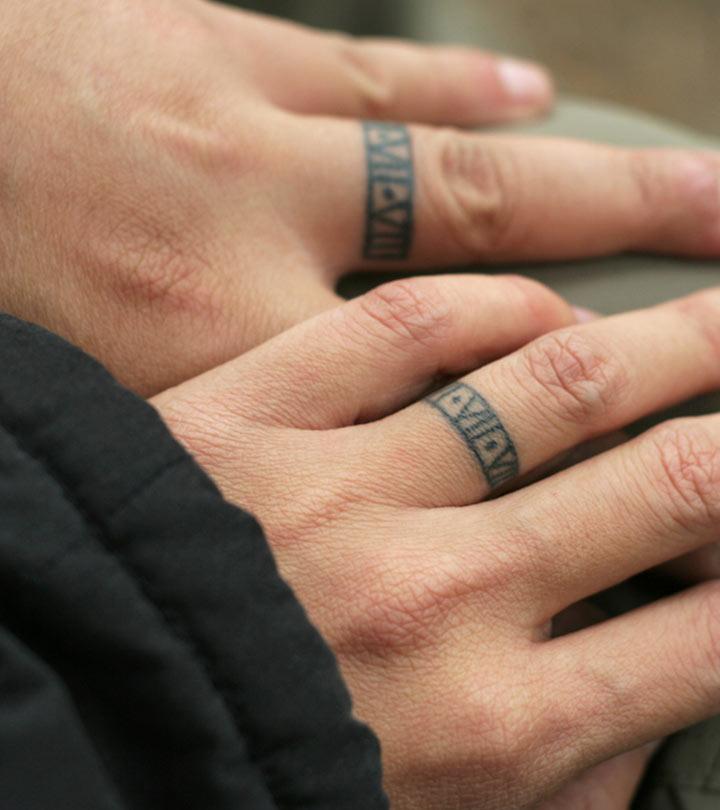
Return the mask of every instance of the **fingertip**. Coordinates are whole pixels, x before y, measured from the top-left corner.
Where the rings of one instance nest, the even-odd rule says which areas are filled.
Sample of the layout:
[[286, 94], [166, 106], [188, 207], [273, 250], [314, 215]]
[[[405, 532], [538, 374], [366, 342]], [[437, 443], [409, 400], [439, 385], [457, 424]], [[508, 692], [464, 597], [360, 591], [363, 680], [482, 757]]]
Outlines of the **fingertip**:
[[523, 295], [526, 311], [533, 316], [533, 321], [536, 327], [543, 331], [549, 331], [566, 326], [571, 326], [577, 322], [577, 316], [574, 309], [563, 297], [546, 285], [534, 279], [518, 274], [506, 274], [497, 278], [511, 284]]
[[572, 310], [576, 318], [578, 324], [582, 324], [591, 322], [597, 320], [601, 317], [598, 313], [586, 308], [573, 305]]
[[497, 76], [504, 95], [505, 101], [508, 106], [519, 113], [529, 113], [542, 111], [551, 107], [554, 100], [554, 87], [550, 75], [546, 69], [537, 64], [519, 60], [506, 58], [500, 58], [496, 64]]

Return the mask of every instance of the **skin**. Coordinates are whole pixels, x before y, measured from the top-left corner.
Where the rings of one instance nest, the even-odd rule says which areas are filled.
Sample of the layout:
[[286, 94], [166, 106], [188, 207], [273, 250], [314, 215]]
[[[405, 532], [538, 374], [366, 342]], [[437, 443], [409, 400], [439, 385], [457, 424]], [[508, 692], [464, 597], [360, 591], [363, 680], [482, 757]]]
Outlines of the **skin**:
[[[545, 111], [553, 101], [550, 81], [541, 72], [524, 92], [507, 83], [507, 61], [475, 51], [347, 39], [192, 0], [37, 1], [32, 15], [20, 0], [9, 0], [0, 32], [0, 131], [8, 158], [0, 170], [2, 308], [47, 326], [99, 357], [125, 384], [151, 395], [241, 353], [294, 324], [338, 305], [335, 282], [350, 269], [426, 268], [443, 264], [589, 256], [629, 249], [717, 257], [720, 245], [716, 155], [654, 150], [629, 151], [572, 142], [471, 134], [452, 129], [518, 119]], [[477, 280], [432, 287], [431, 311], [456, 298], [449, 311], [426, 330], [424, 309], [400, 285], [338, 312], [357, 314], [357, 334], [343, 313], [312, 322], [328, 332], [303, 365], [306, 377], [293, 383], [289, 360], [302, 351], [298, 342], [283, 344], [288, 354], [257, 355], [159, 399], [159, 407], [233, 497], [263, 517], [283, 563], [332, 641], [345, 631], [326, 617], [301, 570], [313, 563], [285, 552], [314, 525], [329, 526], [328, 542], [342, 549], [366, 525], [375, 539], [383, 540], [382, 515], [423, 540], [448, 534], [414, 522], [417, 511], [434, 520], [443, 508], [461, 509], [474, 485], [473, 502], [483, 498], [481, 469], [469, 448], [458, 470], [438, 456], [408, 475], [422, 455], [417, 438], [443, 424], [446, 438], [462, 448], [462, 433], [427, 402], [413, 416], [412, 435], [382, 433], [398, 474], [382, 488], [395, 497], [407, 490], [412, 512], [393, 513], [380, 494], [360, 489], [359, 504], [380, 509], [344, 528], [340, 516], [355, 511], [354, 478], [373, 478], [377, 462], [361, 443], [350, 466], [334, 426], [364, 423], [363, 438], [377, 420], [417, 397], [440, 374], [456, 375], [573, 319], [566, 306], [536, 286], [486, 280], [472, 293]], [[400, 806], [464, 806], [488, 787], [468, 764], [502, 763], [488, 802], [527, 804], [580, 772], [580, 758], [551, 764], [542, 780], [509, 779], [527, 760], [492, 743], [503, 731], [509, 679], [489, 707], [490, 742], [484, 748], [471, 733], [423, 754], [397, 740], [400, 733], [413, 734], [408, 711], [391, 731], [361, 681], [378, 677], [372, 627], [383, 641], [391, 614], [370, 574], [401, 580], [397, 593], [412, 605], [403, 557], [420, 565], [419, 593], [423, 594], [423, 573], [450, 566], [431, 612], [452, 622], [467, 587], [452, 595], [454, 558], [426, 559], [401, 536], [396, 559], [373, 559], [370, 550], [361, 571], [375, 607], [359, 591], [350, 615], [361, 615], [371, 636], [338, 646], [361, 709], [389, 741], [389, 782]], [[357, 119], [412, 122], [403, 183], [413, 191], [402, 221], [403, 248], [379, 259], [367, 237], [374, 212], [365, 196], [373, 161]], [[369, 351], [367, 369], [381, 361], [380, 341], [411, 338], [414, 370], [400, 363], [379, 388], [356, 369], [364, 400], [338, 423], [322, 422], [312, 434], [290, 414], [271, 428], [258, 414], [286, 404], [320, 420], [325, 410], [339, 414], [354, 400], [342, 386], [327, 383], [334, 338], [346, 349], [334, 361], [341, 377], [354, 341]], [[549, 806], [577, 808], [580, 794], [593, 810], [613, 809], [628, 801], [647, 758], [647, 748], [612, 760], [576, 779]], [[270, 513], [280, 482], [264, 462], [252, 473], [239, 462], [238, 446], [259, 442], [275, 460], [284, 459], [296, 478], [285, 516]], [[536, 463], [519, 427], [504, 415], [503, 386], [489, 401], [526, 468]], [[334, 459], [335, 480], [318, 470], [301, 487], [304, 455]], [[412, 671], [416, 656], [386, 637], [392, 672]], [[442, 731], [458, 715], [463, 690], [454, 690], [447, 715], [426, 718]], [[431, 634], [434, 620], [410, 614], [409, 638]], [[414, 797], [426, 772], [439, 774], [425, 798]], [[202, 455], [203, 443], [224, 423], [222, 443]], [[254, 383], [254, 400], [233, 377], [233, 368]], [[527, 752], [545, 752], [542, 723]], [[322, 576], [348, 577], [338, 558]], [[303, 399], [300, 390], [310, 379], [321, 395]], [[420, 674], [414, 682], [416, 700], [430, 687]], [[223, 399], [230, 397], [253, 413], [240, 416]], [[274, 371], [290, 392], [265, 386]], [[440, 356], [436, 328], [452, 339]], [[495, 645], [503, 635], [496, 627], [481, 627]], [[458, 315], [464, 295], [475, 306]], [[583, 767], [608, 753], [582, 758]], [[242, 472], [242, 486], [226, 482]]]
[[[720, 703], [720, 583], [711, 581], [612, 620], [594, 615], [582, 600], [629, 577], [704, 546], [715, 539], [720, 511], [720, 421], [717, 416], [671, 421], [619, 446], [611, 439], [601, 454], [553, 473], [546, 465], [573, 448], [616, 431], [645, 414], [720, 386], [720, 290], [710, 291], [652, 309], [577, 325], [569, 305], [539, 285], [514, 277], [449, 276], [393, 283], [294, 328], [230, 363], [153, 399], [167, 423], [231, 499], [260, 518], [284, 573], [337, 655], [360, 714], [380, 735], [392, 807], [424, 810], [524, 808], [614, 810], [628, 806], [655, 740], [718, 712]], [[516, 489], [506, 480], [498, 490], [470, 444], [479, 431], [459, 430], [433, 403], [448, 377], [478, 393], [492, 411], [486, 422], [512, 439], [520, 477], [545, 465], [547, 476]]]
[[[0, 170], [0, 262], [3, 272], [0, 307], [48, 327], [101, 359], [123, 383], [148, 396], [240, 354], [294, 324], [339, 304], [334, 285], [346, 271], [365, 268], [406, 270], [463, 263], [589, 256], [633, 248], [711, 257], [720, 254], [720, 222], [717, 156], [683, 152], [631, 151], [575, 142], [465, 133], [458, 128], [519, 119], [546, 111], [553, 101], [550, 80], [538, 68], [523, 90], [502, 58], [468, 49], [422, 47], [403, 42], [349, 39], [195, 0], [36, 0], [31, 15], [24, 0], [6, 0], [0, 32], [0, 139], [5, 157]], [[368, 165], [359, 119], [411, 122], [413, 193], [412, 238], [405, 251], [384, 260], [365, 250]]]

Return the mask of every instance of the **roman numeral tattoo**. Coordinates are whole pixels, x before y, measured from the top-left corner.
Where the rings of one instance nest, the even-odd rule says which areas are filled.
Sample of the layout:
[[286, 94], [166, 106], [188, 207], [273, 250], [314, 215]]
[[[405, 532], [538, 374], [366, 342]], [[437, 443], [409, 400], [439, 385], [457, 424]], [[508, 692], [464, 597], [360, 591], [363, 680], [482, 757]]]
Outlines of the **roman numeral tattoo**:
[[373, 122], [364, 122], [363, 127], [367, 166], [367, 184], [366, 223], [363, 250], [363, 258], [373, 260], [402, 260], [408, 257], [412, 246], [414, 227], [414, 171], [412, 141], [408, 128], [400, 124]]
[[519, 458], [516, 448], [508, 432], [492, 407], [480, 394], [467, 384], [456, 383], [425, 399], [427, 403], [439, 411], [452, 426], [476, 458], [489, 485], [493, 489], [517, 477], [520, 471]]

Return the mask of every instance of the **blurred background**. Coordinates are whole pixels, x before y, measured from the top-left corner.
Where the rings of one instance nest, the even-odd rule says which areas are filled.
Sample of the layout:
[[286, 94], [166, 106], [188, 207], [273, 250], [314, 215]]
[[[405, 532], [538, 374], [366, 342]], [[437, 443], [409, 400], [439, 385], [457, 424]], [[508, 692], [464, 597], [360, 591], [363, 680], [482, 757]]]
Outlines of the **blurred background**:
[[278, 15], [320, 26], [359, 34], [407, 36], [426, 41], [455, 42], [481, 46], [540, 61], [552, 69], [562, 91], [591, 96], [628, 105], [711, 134], [720, 134], [720, 0], [256, 0], [234, 0], [235, 5]]

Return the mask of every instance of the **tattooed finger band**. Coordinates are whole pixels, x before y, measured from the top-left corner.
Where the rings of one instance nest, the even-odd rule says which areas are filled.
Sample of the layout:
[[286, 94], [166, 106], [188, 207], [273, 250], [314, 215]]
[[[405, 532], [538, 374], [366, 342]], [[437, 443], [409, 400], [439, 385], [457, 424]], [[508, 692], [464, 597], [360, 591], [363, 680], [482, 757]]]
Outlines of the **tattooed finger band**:
[[469, 385], [462, 383], [456, 383], [425, 399], [429, 404], [440, 412], [453, 427], [476, 458], [490, 487], [495, 488], [517, 477], [519, 473], [519, 460], [516, 448], [508, 432], [496, 413], [487, 401]]
[[409, 256], [412, 244], [414, 227], [414, 174], [412, 140], [408, 129], [405, 125], [379, 122], [364, 122], [363, 127], [367, 166], [367, 186], [366, 223], [363, 250], [363, 258], [371, 260], [403, 260]]

